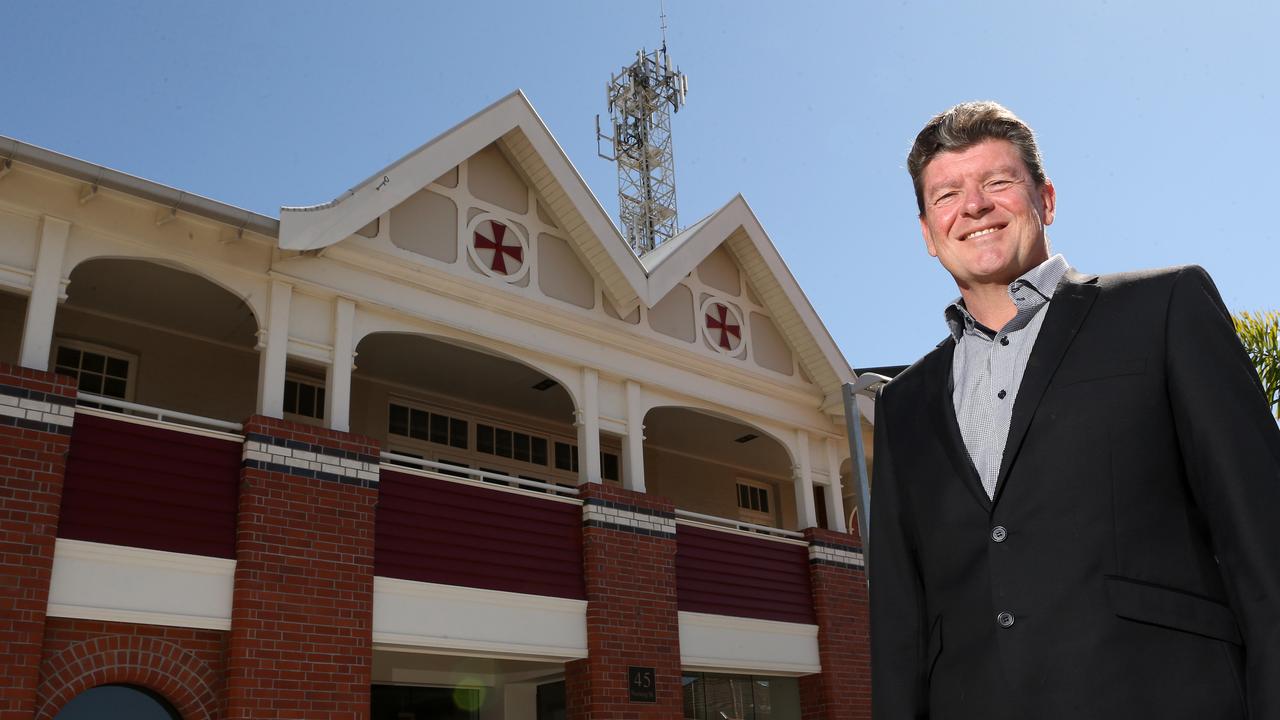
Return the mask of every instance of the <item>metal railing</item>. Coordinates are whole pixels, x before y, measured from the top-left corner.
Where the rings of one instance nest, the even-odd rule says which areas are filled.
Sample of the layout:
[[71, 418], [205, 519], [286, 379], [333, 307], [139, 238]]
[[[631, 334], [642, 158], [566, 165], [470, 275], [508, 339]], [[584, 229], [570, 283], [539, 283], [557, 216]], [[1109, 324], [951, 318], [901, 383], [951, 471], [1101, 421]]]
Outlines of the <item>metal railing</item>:
[[772, 527], [684, 510], [676, 509], [675, 514], [678, 518], [682, 518], [733, 529], [792, 539], [803, 539], [803, 533], [795, 531]]
[[162, 422], [167, 422], [236, 433], [242, 432], [244, 426], [239, 423], [201, 416], [122, 400], [84, 392], [77, 392], [77, 403], [91, 403], [121, 411], [123, 414], [146, 417]]
[[496, 484], [512, 486], [558, 495], [578, 496], [579, 492], [577, 488], [561, 486], [556, 484], [522, 478], [494, 472], [469, 468], [444, 462], [433, 461], [392, 452], [382, 452], [380, 456], [385, 463], [412, 465], [439, 474], [454, 476], [463, 476], [467, 479]]

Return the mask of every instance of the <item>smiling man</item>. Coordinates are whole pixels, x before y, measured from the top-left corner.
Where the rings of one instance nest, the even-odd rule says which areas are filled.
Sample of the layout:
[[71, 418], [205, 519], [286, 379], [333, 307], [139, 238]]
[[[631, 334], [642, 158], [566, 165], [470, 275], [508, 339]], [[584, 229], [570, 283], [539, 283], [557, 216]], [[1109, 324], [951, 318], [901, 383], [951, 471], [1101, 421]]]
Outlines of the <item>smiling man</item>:
[[885, 387], [877, 406], [870, 554], [874, 717], [878, 720], [1120, 718], [1280, 720], [1280, 433], [1211, 279], [1197, 266], [1103, 276], [1080, 274], [1050, 250], [1045, 228], [1053, 222], [1057, 199], [1030, 128], [998, 103], [961, 103], [932, 119], [919, 134], [908, 157], [926, 249], [952, 274], [961, 296], [944, 311], [949, 333], [943, 343]]

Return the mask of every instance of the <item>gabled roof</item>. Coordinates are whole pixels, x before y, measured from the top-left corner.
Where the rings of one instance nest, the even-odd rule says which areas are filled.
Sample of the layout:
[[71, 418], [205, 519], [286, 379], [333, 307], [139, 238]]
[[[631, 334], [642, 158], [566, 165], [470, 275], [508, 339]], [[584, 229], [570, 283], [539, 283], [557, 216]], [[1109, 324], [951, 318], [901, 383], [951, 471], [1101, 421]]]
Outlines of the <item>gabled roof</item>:
[[279, 247], [292, 250], [317, 250], [340, 242], [489, 145], [498, 142], [519, 171], [545, 202], [618, 311], [624, 316], [640, 304], [652, 307], [721, 244], [726, 244], [779, 329], [797, 353], [803, 370], [824, 391], [824, 409], [834, 411], [841, 406], [840, 385], [853, 379], [851, 369], [744, 199], [739, 194], [718, 210], [644, 256], [638, 259], [522, 92], [517, 90], [362, 182], [329, 203], [314, 206], [281, 208]]
[[308, 207], [281, 208], [280, 247], [293, 250], [317, 250], [337, 243], [495, 141], [500, 142], [528, 182], [538, 191], [603, 286], [611, 301], [624, 315], [643, 301], [639, 291], [645, 285], [643, 268], [608, 216], [521, 91], [516, 90], [327, 203]]
[[656, 303], [722, 243], [736, 260], [761, 303], [769, 312], [776, 326], [796, 352], [803, 370], [824, 392], [824, 409], [833, 410], [841, 406], [841, 385], [854, 379], [852, 370], [744, 198], [739, 194], [719, 210], [695, 224], [640, 259], [647, 277], [646, 295]]

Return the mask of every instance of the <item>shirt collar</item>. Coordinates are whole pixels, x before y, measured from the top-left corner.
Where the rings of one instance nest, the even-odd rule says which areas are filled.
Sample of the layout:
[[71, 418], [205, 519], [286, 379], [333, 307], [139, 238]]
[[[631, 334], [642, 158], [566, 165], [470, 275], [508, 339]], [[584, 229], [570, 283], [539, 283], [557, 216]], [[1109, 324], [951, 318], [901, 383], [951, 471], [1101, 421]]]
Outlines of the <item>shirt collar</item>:
[[[1020, 276], [1007, 286], [1010, 297], [1019, 308], [1037, 306], [1049, 302], [1056, 290], [1058, 285], [1070, 267], [1062, 254], [1056, 254]], [[962, 298], [958, 298], [945, 309], [945, 318], [952, 336], [957, 342], [966, 334], [977, 330], [989, 335], [995, 335], [995, 330], [984, 327], [974, 319], [965, 306]]]

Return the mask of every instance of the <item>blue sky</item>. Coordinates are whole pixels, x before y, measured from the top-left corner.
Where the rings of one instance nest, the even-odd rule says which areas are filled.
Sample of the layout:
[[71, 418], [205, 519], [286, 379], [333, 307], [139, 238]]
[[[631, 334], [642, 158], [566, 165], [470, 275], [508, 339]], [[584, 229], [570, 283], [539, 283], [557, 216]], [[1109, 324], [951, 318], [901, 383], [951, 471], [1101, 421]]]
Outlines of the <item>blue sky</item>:
[[[688, 226], [742, 192], [853, 366], [910, 363], [944, 335], [941, 309], [956, 293], [950, 279], [923, 250], [904, 158], [912, 137], [931, 115], [961, 100], [991, 98], [1010, 106], [1038, 131], [1050, 176], [1058, 188], [1058, 214], [1049, 236], [1074, 266], [1094, 273], [1195, 262], [1210, 269], [1231, 309], [1280, 309], [1276, 176], [1280, 155], [1277, 145], [1280, 2], [1233, 0], [1210, 3], [1080, 0], [1071, 3], [902, 1], [854, 2], [667, 0], [671, 55], [691, 78], [688, 105], [673, 120], [681, 223]], [[614, 167], [595, 156], [594, 119], [604, 112], [605, 82], [641, 48], [659, 45], [658, 2], [496, 2], [40, 2], [19, 0], [5, 4], [0, 53], [0, 133], [271, 216], [282, 206], [324, 202], [517, 87], [523, 89], [589, 185], [610, 212], [616, 207]]]

